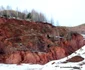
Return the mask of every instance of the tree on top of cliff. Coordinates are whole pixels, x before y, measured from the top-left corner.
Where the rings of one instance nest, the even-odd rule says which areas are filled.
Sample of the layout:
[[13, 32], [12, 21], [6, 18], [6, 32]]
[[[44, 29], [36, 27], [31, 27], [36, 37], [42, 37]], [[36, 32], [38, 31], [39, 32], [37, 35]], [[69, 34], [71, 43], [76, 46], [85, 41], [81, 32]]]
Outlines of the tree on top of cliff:
[[26, 18], [29, 19], [33, 18], [32, 17], [31, 13], [28, 13]]
[[[37, 11], [33, 10], [31, 12], [31, 19], [34, 21], [42, 22], [46, 21], [46, 18], [43, 13], [38, 13]], [[29, 14], [29, 13], [28, 12], [28, 14]]]
[[46, 16], [44, 14], [33, 9], [31, 12], [29, 12], [26, 10], [25, 10], [22, 12], [20, 12], [20, 11], [17, 7], [16, 10], [12, 10], [11, 6], [7, 6], [5, 9], [2, 5], [0, 8], [0, 16], [2, 17], [13, 18], [26, 19], [31, 19], [32, 21], [39, 22], [46, 22], [47, 20]]

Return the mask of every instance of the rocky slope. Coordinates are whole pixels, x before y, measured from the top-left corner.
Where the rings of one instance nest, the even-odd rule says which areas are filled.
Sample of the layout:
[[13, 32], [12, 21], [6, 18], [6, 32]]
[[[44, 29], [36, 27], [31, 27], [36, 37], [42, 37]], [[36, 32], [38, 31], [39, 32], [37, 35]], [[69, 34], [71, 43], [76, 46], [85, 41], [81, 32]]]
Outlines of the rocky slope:
[[42, 22], [32, 22], [23, 20], [11, 19], [4, 18], [0, 18], [0, 63], [14, 64], [27, 63], [40, 64], [44, 64], [52, 60], [57, 60], [65, 57], [71, 54], [77, 50], [78, 49], [82, 47], [85, 43], [84, 39], [83, 41], [83, 36], [82, 36], [79, 34], [75, 32], [70, 32], [67, 28], [63, 27], [57, 27], [53, 26], [50, 24]]
[[85, 34], [85, 23], [78, 26], [72, 27], [67, 28], [71, 31], [78, 32], [78, 33]]

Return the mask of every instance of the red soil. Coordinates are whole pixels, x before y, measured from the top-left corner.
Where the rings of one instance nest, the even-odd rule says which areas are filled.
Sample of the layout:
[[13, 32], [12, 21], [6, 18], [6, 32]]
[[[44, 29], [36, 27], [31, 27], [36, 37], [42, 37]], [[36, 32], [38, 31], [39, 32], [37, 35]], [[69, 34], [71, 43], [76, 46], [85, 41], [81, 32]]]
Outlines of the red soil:
[[[80, 34], [76, 33], [71, 33], [73, 32], [67, 33], [70, 32], [66, 29], [61, 28], [63, 27], [59, 28], [55, 27], [50, 24], [45, 23], [41, 22], [31, 22], [23, 20], [11, 19], [0, 18], [0, 62], [3, 63], [16, 64], [23, 63], [44, 64], [52, 60], [55, 60], [60, 59], [69, 55], [76, 51], [78, 49], [82, 47], [85, 43], [82, 36]], [[58, 31], [61, 32], [61, 35], [66, 35], [65, 38], [55, 38], [57, 37], [54, 37], [58, 35]]]

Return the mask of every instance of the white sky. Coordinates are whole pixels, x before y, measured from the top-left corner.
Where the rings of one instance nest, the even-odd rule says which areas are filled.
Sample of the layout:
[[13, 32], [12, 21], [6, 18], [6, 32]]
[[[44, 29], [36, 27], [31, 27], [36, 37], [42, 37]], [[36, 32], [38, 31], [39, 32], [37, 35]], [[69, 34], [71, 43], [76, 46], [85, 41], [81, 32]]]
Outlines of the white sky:
[[29, 11], [33, 9], [38, 10], [38, 11], [43, 13], [47, 16], [46, 17], [50, 19], [52, 17], [54, 19], [55, 23], [56, 26], [57, 24], [57, 20], [59, 23], [59, 25], [66, 26], [75, 26], [80, 24], [85, 23], [85, 0], [0, 0], [0, 6], [4, 5], [2, 6], [6, 7], [8, 5], [12, 7], [12, 9], [16, 9], [18, 6], [19, 10], [21, 10], [22, 11], [26, 9]]

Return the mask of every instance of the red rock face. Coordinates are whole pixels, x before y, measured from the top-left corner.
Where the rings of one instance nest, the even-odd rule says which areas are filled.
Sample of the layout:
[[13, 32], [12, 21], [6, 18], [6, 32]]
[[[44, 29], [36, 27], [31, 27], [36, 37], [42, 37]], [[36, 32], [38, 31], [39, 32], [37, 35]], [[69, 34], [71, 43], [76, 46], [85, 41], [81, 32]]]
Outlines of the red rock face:
[[19, 52], [17, 52], [12, 54], [11, 54], [6, 58], [5, 63], [10, 64], [17, 64], [15, 63], [19, 64], [21, 61], [21, 56]]
[[[65, 50], [61, 47], [60, 47], [54, 46], [56, 47], [51, 47], [50, 50], [52, 54], [53, 59], [56, 59], [54, 60], [59, 59], [60, 59], [64, 57], [65, 57]], [[48, 53], [50, 53], [49, 51]]]
[[63, 48], [64, 48], [66, 52], [66, 56], [67, 55], [73, 54], [72, 53], [80, 48], [85, 45], [84, 43], [84, 39], [82, 35], [81, 37], [81, 35], [77, 33], [73, 33], [71, 37], [71, 40], [69, 40], [66, 42], [61, 43], [63, 44]]
[[27, 63], [36, 63], [36, 59], [34, 55], [32, 54], [34, 53], [26, 52], [24, 58], [24, 62]]
[[0, 18], [0, 62], [3, 63], [14, 64], [25, 63], [40, 64], [44, 64], [52, 60], [57, 60], [65, 57], [71, 54], [75, 51], [80, 48], [84, 45], [85, 45], [85, 41], [84, 41], [82, 36], [80, 34], [76, 33], [69, 32], [71, 33], [65, 38], [58, 38], [60, 37], [56, 38], [57, 34], [58, 36], [57, 30], [59, 30], [61, 36], [62, 35], [66, 34], [67, 35], [69, 31], [61, 27], [60, 28], [55, 27], [50, 24], [45, 23], [41, 22], [42, 23], [36, 22], [31, 22], [23, 20], [12, 19], [8, 19]]

